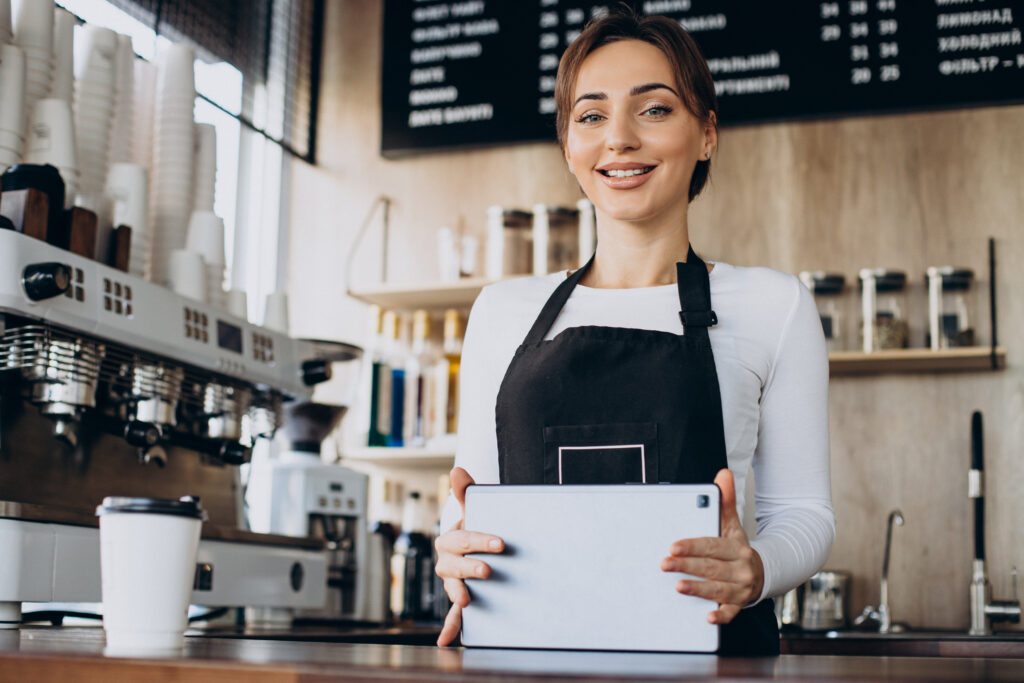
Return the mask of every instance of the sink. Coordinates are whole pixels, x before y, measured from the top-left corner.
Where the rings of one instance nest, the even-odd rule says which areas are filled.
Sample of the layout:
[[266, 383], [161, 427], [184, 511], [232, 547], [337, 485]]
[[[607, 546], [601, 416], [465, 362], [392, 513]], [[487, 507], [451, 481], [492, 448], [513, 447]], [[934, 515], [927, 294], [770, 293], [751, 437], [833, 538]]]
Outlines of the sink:
[[999, 632], [988, 636], [972, 636], [963, 631], [911, 629], [903, 632], [883, 634], [872, 632], [848, 630], [819, 632], [794, 632], [782, 634], [782, 652], [792, 654], [867, 655], [872, 656], [939, 656], [962, 657], [999, 657], [1024, 658], [1024, 631]]

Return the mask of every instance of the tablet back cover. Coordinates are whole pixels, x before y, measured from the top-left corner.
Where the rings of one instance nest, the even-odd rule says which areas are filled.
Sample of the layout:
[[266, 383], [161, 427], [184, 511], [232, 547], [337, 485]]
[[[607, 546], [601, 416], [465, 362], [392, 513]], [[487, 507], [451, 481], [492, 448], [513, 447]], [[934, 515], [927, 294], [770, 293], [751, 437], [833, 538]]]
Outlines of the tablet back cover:
[[494, 647], [689, 652], [714, 652], [719, 646], [719, 626], [707, 623], [707, 614], [716, 607], [714, 602], [677, 593], [674, 586], [685, 574], [661, 572], [660, 563], [676, 540], [719, 535], [719, 491], [715, 485], [660, 485], [570, 486], [472, 486], [467, 490], [465, 529], [492, 533], [505, 539], [506, 551], [501, 555], [475, 554], [493, 568], [487, 580], [467, 579], [472, 603], [463, 610], [462, 643], [467, 646]]

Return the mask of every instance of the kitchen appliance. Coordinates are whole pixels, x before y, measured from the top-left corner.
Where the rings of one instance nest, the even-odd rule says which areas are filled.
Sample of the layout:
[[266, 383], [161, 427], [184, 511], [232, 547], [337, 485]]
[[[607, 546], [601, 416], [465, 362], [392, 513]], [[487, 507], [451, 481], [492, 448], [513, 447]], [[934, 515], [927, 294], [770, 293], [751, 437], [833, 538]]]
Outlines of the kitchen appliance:
[[18, 232], [0, 229], [0, 623], [18, 625], [22, 602], [100, 602], [100, 569], [95, 507], [108, 495], [175, 499], [186, 494], [199, 497], [210, 518], [203, 526], [192, 603], [201, 605], [320, 608], [326, 605], [328, 554], [322, 538], [253, 533], [245, 528], [239, 466], [249, 460], [254, 440], [272, 436], [285, 418], [284, 406], [310, 399], [313, 386], [330, 376], [330, 360], [318, 356], [317, 345], [266, 330], [216, 308]]
[[847, 624], [850, 573], [843, 571], [820, 571], [813, 575], [804, 585], [801, 625], [804, 630], [815, 631], [833, 630], [844, 628]]
[[[250, 523], [254, 531], [323, 539], [327, 550], [327, 600], [321, 608], [300, 610], [295, 616], [302, 619], [370, 621], [380, 623], [389, 619], [386, 603], [379, 598], [387, 588], [382, 583], [387, 575], [378, 564], [389, 562], [375, 536], [368, 531], [367, 507], [368, 475], [321, 459], [321, 443], [337, 426], [346, 412], [345, 406], [306, 402], [288, 407], [284, 430], [289, 449], [275, 456], [254, 460], [251, 466], [247, 495]], [[257, 618], [273, 621], [276, 615], [264, 613]], [[349, 359], [361, 357], [361, 349], [350, 347], [356, 351]]]

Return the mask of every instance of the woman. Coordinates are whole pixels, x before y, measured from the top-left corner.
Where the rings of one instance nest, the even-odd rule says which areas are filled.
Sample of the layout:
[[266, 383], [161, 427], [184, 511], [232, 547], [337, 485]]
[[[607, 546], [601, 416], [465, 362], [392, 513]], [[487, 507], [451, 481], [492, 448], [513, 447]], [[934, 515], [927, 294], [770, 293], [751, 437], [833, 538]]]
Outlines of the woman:
[[[667, 549], [660, 569], [703, 577], [704, 581], [679, 580], [675, 590], [719, 603], [707, 619], [722, 626], [722, 654], [778, 654], [778, 632], [770, 598], [806, 581], [826, 560], [835, 534], [829, 482], [827, 411], [827, 356], [819, 319], [811, 296], [795, 277], [770, 270], [704, 263], [689, 246], [687, 210], [706, 182], [717, 139], [715, 91], [711, 75], [693, 40], [672, 20], [620, 12], [590, 24], [561, 57], [556, 90], [558, 138], [571, 172], [596, 209], [598, 245], [594, 259], [575, 272], [515, 280], [487, 287], [475, 303], [465, 337], [459, 444], [442, 528], [452, 529], [437, 540], [438, 570], [453, 604], [438, 642], [443, 646], [456, 638], [469, 597], [463, 578], [487, 578], [490, 566], [464, 554], [503, 551], [500, 537], [461, 530], [461, 505], [469, 483], [716, 483], [722, 490], [722, 535], [716, 538], [681, 539]], [[740, 525], [745, 475], [753, 464], [758, 538], [750, 543]], [[643, 465], [625, 448], [584, 450], [579, 446], [645, 444]], [[562, 446], [574, 446], [575, 458], [558, 458]]]

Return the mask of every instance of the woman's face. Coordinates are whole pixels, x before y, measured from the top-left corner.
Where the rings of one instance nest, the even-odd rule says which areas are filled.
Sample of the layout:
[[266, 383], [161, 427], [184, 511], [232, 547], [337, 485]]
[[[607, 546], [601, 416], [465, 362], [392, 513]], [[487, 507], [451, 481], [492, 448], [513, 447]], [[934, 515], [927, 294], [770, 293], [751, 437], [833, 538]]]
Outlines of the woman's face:
[[673, 220], [686, 214], [688, 203], [688, 191], [695, 164], [713, 150], [717, 138], [714, 127], [698, 120], [684, 106], [670, 62], [658, 47], [639, 40], [621, 40], [598, 48], [583, 61], [576, 83], [565, 148], [566, 161], [585, 193], [599, 211], [616, 220], [629, 221]]

